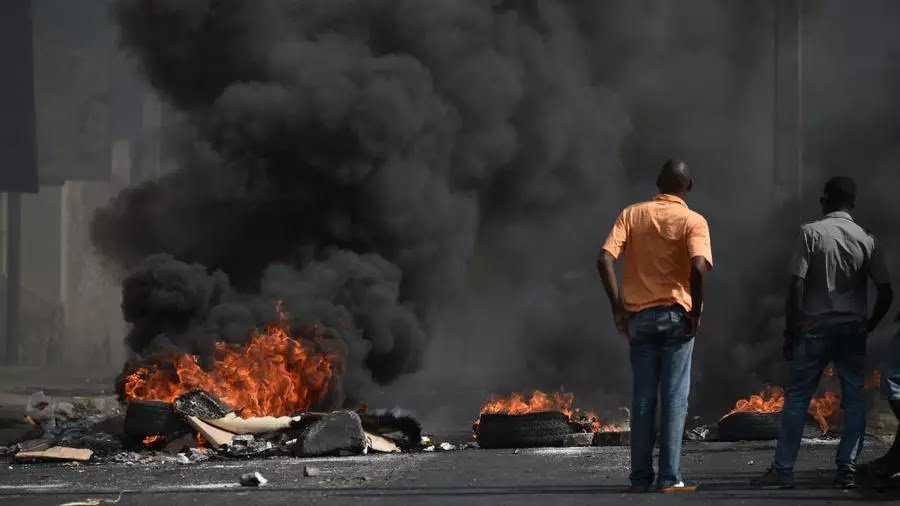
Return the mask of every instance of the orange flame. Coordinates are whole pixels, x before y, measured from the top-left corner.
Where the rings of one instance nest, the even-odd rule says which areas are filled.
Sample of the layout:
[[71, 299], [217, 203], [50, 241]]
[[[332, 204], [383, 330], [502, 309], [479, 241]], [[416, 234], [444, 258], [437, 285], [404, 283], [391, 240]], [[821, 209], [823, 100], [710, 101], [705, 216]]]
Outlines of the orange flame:
[[[779, 387], [771, 387], [762, 393], [737, 401], [735, 408], [722, 417], [720, 421], [736, 413], [779, 413], [783, 411], [784, 403], [784, 390]], [[841, 412], [840, 407], [841, 398], [839, 394], [827, 390], [823, 394], [812, 397], [807, 412], [818, 423], [823, 434], [827, 434], [833, 425], [834, 418]]]
[[[628, 430], [626, 427], [609, 424], [603, 424], [594, 412], [581, 412], [578, 408], [574, 408], [574, 394], [566, 392], [561, 389], [550, 394], [537, 390], [533, 391], [530, 396], [515, 392], [505, 397], [492, 397], [483, 403], [480, 414], [496, 414], [519, 415], [546, 412], [559, 412], [571, 419], [589, 424], [592, 432], [616, 432]], [[481, 420], [476, 420], [475, 425], [476, 430]]]
[[481, 414], [499, 414], [518, 415], [543, 412], [559, 412], [571, 418], [573, 412], [574, 394], [565, 392], [561, 390], [548, 394], [536, 389], [529, 398], [520, 393], [513, 393], [506, 397], [493, 397], [482, 405]]
[[240, 346], [233, 346], [220, 342], [216, 344], [213, 362], [208, 371], [201, 368], [195, 355], [186, 354], [174, 357], [169, 364], [156, 364], [139, 367], [126, 376], [124, 387], [125, 400], [139, 399], [172, 402], [179, 396], [195, 388], [207, 391], [234, 407], [242, 417], [261, 416], [281, 416], [307, 410], [327, 394], [332, 382], [344, 369], [338, 354], [320, 351], [315, 340], [297, 340], [289, 335], [289, 315], [281, 311], [279, 302], [278, 307], [280, 322], [269, 324], [263, 332], [256, 331], [247, 344]]
[[759, 394], [753, 395], [747, 399], [742, 399], [737, 401], [735, 408], [722, 417], [722, 420], [733, 414], [738, 413], [778, 413], [783, 411], [784, 403], [784, 390], [779, 387], [772, 387]]
[[144, 446], [153, 446], [158, 443], [165, 440], [165, 436], [157, 435], [152, 435], [144, 438], [142, 442]]

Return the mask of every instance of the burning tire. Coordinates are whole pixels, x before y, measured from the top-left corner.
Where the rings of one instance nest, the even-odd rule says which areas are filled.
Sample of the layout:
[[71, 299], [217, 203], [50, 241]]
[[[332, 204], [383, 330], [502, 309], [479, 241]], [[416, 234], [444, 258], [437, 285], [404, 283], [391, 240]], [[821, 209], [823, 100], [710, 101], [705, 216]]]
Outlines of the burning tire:
[[512, 448], [551, 447], [562, 446], [566, 436], [574, 432], [568, 417], [560, 412], [545, 412], [520, 415], [492, 414], [482, 414], [476, 432], [477, 441], [482, 448]]
[[133, 400], [128, 405], [124, 425], [125, 434], [138, 438], [143, 438], [148, 436], [159, 435], [166, 436], [190, 429], [186, 423], [173, 409], [170, 403], [155, 401]]
[[727, 416], [719, 422], [719, 438], [724, 441], [751, 441], [774, 440], [778, 438], [781, 417], [781, 413], [764, 413], [738, 412]]

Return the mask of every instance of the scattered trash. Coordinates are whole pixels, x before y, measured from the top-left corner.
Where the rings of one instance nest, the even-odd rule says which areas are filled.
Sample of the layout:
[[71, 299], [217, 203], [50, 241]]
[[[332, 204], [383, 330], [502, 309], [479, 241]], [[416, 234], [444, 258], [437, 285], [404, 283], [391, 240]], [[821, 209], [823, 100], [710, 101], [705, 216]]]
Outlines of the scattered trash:
[[587, 433], [578, 433], [566, 435], [562, 445], [565, 447], [588, 447], [592, 445], [594, 440], [594, 434], [589, 432]]
[[235, 436], [234, 434], [223, 430], [208, 424], [197, 418], [192, 416], [188, 416], [187, 420], [190, 426], [200, 433], [207, 442], [216, 449], [230, 444]]
[[457, 450], [457, 446], [450, 443], [444, 442], [439, 445], [439, 448], [444, 451], [450, 451]]
[[706, 441], [710, 439], [711, 432], [709, 426], [705, 425], [701, 425], [691, 429], [685, 433], [685, 439], [689, 441]]
[[191, 463], [191, 461], [186, 454], [182, 453], [180, 453], [176, 455], [177, 462], [180, 464], [187, 464]]
[[233, 457], [242, 457], [257, 456], [265, 452], [274, 448], [271, 442], [261, 438], [257, 439], [252, 435], [247, 434], [243, 435], [238, 435], [233, 437], [231, 442], [226, 445], [224, 452], [227, 455]]
[[89, 498], [81, 501], [69, 502], [58, 505], [60, 506], [98, 506], [104, 504], [114, 504], [119, 503], [124, 493], [125, 492], [120, 492], [116, 499], [94, 498]]
[[465, 450], [472, 449], [480, 449], [480, 447], [477, 442], [472, 441], [464, 444], [461, 448]]
[[291, 428], [297, 426], [302, 421], [302, 417], [253, 417], [244, 419], [232, 412], [215, 419], [209, 419], [200, 417], [204, 422], [221, 429], [236, 434], [263, 434]]
[[167, 453], [174, 454], [182, 453], [186, 449], [192, 448], [196, 446], [196, 439], [194, 433], [188, 432], [181, 436], [166, 442], [165, 446], [163, 447], [163, 451]]
[[421, 445], [422, 437], [422, 431], [420, 423], [408, 412], [399, 409], [389, 410], [379, 410], [372, 412], [367, 412], [359, 413], [364, 430], [369, 433], [381, 436], [393, 434], [402, 434], [404, 440], [399, 442], [400, 446], [411, 447]]
[[298, 456], [318, 456], [339, 454], [343, 452], [350, 454], [360, 454], [365, 453], [368, 447], [359, 415], [351, 411], [339, 411], [324, 416], [304, 430], [298, 443], [295, 447], [295, 451]]
[[425, 435], [420, 438], [420, 446], [426, 447], [430, 446], [434, 446], [434, 441], [432, 436], [430, 435]]
[[204, 449], [194, 448], [189, 448], [189, 458], [194, 462], [200, 462], [204, 461], [209, 460], [210, 456], [208, 451]]
[[260, 487], [266, 485], [269, 481], [258, 472], [254, 472], [252, 473], [248, 473], [241, 475], [240, 480], [240, 485], [246, 487]]
[[383, 437], [366, 432], [365, 434], [367, 445], [371, 450], [382, 453], [396, 453], [401, 451], [399, 447], [393, 442]]
[[321, 471], [319, 468], [308, 466], [304, 466], [303, 471], [303, 475], [306, 477], [317, 477], [321, 475]]
[[422, 451], [427, 452], [434, 452], [436, 449], [437, 448], [433, 445], [429, 446], [428, 446], [422, 449]]
[[87, 449], [80, 449], [57, 446], [53, 446], [46, 449], [41, 450], [21, 451], [14, 456], [15, 460], [58, 461], [75, 461], [84, 462], [89, 461], [94, 451]]
[[50, 431], [56, 428], [56, 422], [54, 410], [55, 407], [50, 397], [46, 395], [43, 391], [38, 391], [31, 394], [26, 402], [24, 414], [27, 420], [39, 426], [45, 431]]
[[178, 397], [174, 403], [174, 410], [183, 415], [196, 417], [204, 420], [224, 418], [228, 413], [234, 412], [232, 408], [228, 406], [219, 399], [205, 391], [198, 389], [194, 389]]

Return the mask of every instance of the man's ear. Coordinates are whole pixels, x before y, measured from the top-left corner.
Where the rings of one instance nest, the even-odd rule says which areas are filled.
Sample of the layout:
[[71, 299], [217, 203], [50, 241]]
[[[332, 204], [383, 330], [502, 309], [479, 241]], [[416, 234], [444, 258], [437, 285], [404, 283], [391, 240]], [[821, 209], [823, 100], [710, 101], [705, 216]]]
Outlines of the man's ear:
[[694, 181], [692, 177], [691, 180], [689, 182], [687, 189], [688, 192], [692, 191], [694, 183]]

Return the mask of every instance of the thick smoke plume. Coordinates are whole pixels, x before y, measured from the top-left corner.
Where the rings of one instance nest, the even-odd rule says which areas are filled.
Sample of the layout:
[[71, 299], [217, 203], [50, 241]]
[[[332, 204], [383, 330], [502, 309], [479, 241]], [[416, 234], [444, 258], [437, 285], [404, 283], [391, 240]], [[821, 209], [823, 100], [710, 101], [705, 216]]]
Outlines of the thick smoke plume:
[[[623, 108], [612, 94], [593, 85], [572, 11], [558, 2], [412, 1], [284, 1], [238, 2], [122, 0], [115, 9], [125, 48], [137, 56], [145, 75], [163, 97], [184, 114], [179, 170], [160, 179], [125, 191], [96, 216], [92, 237], [100, 250], [132, 271], [126, 282], [125, 314], [135, 325], [128, 342], [139, 353], [159, 338], [199, 354], [210, 346], [204, 336], [233, 341], [269, 314], [277, 298], [294, 317], [335, 327], [369, 377], [382, 384], [419, 369], [428, 338], [464, 301], [480, 236], [497, 226], [529, 222], [528, 234], [557, 229], [566, 213], [574, 215], [588, 203], [612, 193], [611, 176], [618, 172], [617, 150], [628, 124]], [[526, 262], [543, 256], [526, 250], [518, 254]], [[172, 255], [142, 260], [157, 251]]]
[[241, 342], [255, 325], [272, 317], [276, 299], [302, 323], [323, 325], [349, 356], [348, 393], [377, 397], [371, 383], [393, 383], [387, 399], [414, 407], [455, 404], [447, 416], [466, 421], [487, 391], [566, 386], [575, 391], [581, 405], [602, 410], [628, 402], [627, 344], [615, 334], [593, 265], [604, 236], [621, 206], [652, 196], [655, 172], [666, 157], [686, 158], [698, 182], [688, 203], [710, 219], [717, 266], [710, 277], [705, 325], [696, 347], [693, 411], [719, 415], [752, 389], [785, 380], [779, 357], [785, 261], [798, 224], [817, 216], [815, 195], [828, 175], [849, 174], [860, 182], [859, 218], [893, 252], [900, 251], [900, 236], [887, 218], [900, 216], [893, 190], [898, 184], [898, 69], [900, 9], [891, 1], [806, 0], [804, 26], [805, 202], [773, 203], [774, 0], [697, 1], [275, 0], [247, 2], [119, 0], [115, 12], [125, 49], [135, 55], [146, 77], [183, 118], [170, 134], [180, 150], [178, 171], [126, 191], [96, 216], [93, 233], [98, 249], [133, 273], [126, 282], [126, 314], [134, 325], [128, 341], [138, 353], [170, 345], [202, 354], [217, 340]]

